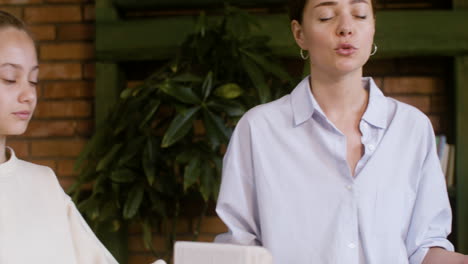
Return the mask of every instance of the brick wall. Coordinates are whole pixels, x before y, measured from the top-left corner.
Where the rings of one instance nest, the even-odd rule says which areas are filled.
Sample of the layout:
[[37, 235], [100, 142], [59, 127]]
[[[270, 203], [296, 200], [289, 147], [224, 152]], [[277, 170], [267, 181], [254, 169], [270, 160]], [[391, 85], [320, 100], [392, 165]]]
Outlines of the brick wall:
[[27, 131], [24, 135], [12, 138], [7, 141], [7, 145], [12, 146], [21, 158], [53, 168], [57, 175], [63, 187], [67, 188], [74, 180], [75, 174], [72, 169], [75, 159], [83, 147], [93, 130], [94, 59], [94, 2], [86, 0], [0, 0], [0, 9], [11, 13], [24, 20], [29, 26], [36, 39], [40, 64], [40, 84], [38, 88], [38, 103], [36, 111]]
[[[12, 146], [21, 158], [48, 166], [54, 169], [62, 185], [66, 188], [73, 182], [75, 175], [72, 170], [73, 162], [93, 131], [94, 59], [94, 2], [86, 0], [0, 0], [0, 9], [10, 12], [23, 19], [29, 24], [37, 40], [40, 63], [40, 84], [38, 89], [39, 101], [35, 115], [25, 135], [9, 139], [8, 145]], [[450, 135], [453, 127], [451, 120], [451, 74], [450, 69], [451, 61], [439, 58], [430, 59], [379, 60], [371, 61], [365, 68], [365, 75], [374, 76], [377, 83], [386, 94], [413, 105], [428, 114], [436, 131]], [[149, 263], [155, 259], [149, 251], [145, 249], [141, 241], [141, 231], [137, 228], [130, 228], [129, 234], [130, 264]], [[226, 227], [214, 214], [212, 209], [201, 225], [200, 241], [212, 241], [215, 235], [226, 231]], [[192, 218], [182, 218], [177, 227], [179, 239], [191, 240], [196, 220]], [[164, 238], [158, 233], [154, 233], [154, 246], [158, 249], [164, 248]]]

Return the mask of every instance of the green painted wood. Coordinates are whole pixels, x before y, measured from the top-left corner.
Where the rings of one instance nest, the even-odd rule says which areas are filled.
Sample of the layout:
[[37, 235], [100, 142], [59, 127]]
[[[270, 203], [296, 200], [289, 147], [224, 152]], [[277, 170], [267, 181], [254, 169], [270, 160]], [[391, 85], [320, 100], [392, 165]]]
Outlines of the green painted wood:
[[[468, 113], [468, 56], [460, 56], [455, 58], [455, 82], [456, 126], [456, 213], [456, 219], [455, 219], [457, 228], [456, 232], [457, 242], [456, 240], [457, 251], [468, 255], [468, 140], [466, 136], [468, 135], [468, 125], [467, 121]], [[468, 0], [453, 0], [453, 5], [456, 10], [463, 10], [468, 11]]]
[[457, 237], [457, 251], [468, 255], [468, 56], [460, 56], [455, 59], [456, 89], [455, 97], [456, 101], [456, 191]]
[[[96, 65], [95, 106], [95, 119], [96, 127], [100, 125], [106, 117], [112, 106], [117, 100], [124, 85], [122, 75], [117, 64], [113, 63], [98, 63]], [[128, 237], [126, 229], [124, 225], [119, 232], [111, 232], [101, 231], [97, 233], [97, 235], [106, 247], [118, 261], [119, 263], [124, 264], [128, 262]]]
[[[468, 25], [468, 11], [383, 11], [378, 13], [376, 29], [375, 41], [379, 47], [376, 57], [439, 55], [450, 56], [468, 54], [468, 30], [462, 25]], [[197, 17], [189, 16], [166, 17], [147, 20], [141, 20], [119, 21], [111, 23], [99, 23], [96, 30], [96, 47], [98, 60], [111, 60], [116, 61], [165, 59], [170, 58], [187, 35], [193, 32]], [[298, 57], [298, 49], [291, 34], [289, 21], [286, 14], [275, 14], [271, 15], [258, 15], [261, 28], [255, 31], [259, 34], [271, 36], [269, 44], [275, 53], [284, 57]]]
[[119, 68], [116, 63], [101, 63], [97, 62], [96, 65], [96, 78], [95, 101], [95, 115], [96, 125], [99, 125], [104, 119], [111, 108], [112, 105], [118, 100], [119, 94], [122, 89], [124, 85], [122, 78], [122, 74], [120, 74]]
[[235, 4], [236, 6], [243, 5], [261, 5], [266, 6], [274, 4], [285, 4], [288, 0], [229, 0], [225, 1], [215, 0], [137, 0], [139, 1], [131, 0], [114, 0], [113, 2], [117, 7], [125, 9], [132, 9], [151, 8], [155, 9], [166, 8], [197, 8], [211, 6], [223, 6], [225, 2]]
[[95, 11], [97, 24], [104, 22], [113, 22], [118, 20], [119, 18], [118, 12], [113, 3], [112, 0], [96, 0]]
[[468, 8], [468, 0], [454, 0], [453, 3], [454, 8], [458, 9], [459, 8]]

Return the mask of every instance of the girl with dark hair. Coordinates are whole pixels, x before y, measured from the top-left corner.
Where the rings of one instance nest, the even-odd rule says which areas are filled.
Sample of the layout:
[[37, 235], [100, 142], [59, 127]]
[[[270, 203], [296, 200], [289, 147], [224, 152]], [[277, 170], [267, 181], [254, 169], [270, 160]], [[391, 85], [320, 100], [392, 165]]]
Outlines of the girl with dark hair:
[[16, 158], [14, 150], [6, 146], [6, 137], [12, 135], [20, 135], [25, 131], [36, 106], [36, 90], [39, 69], [34, 41], [23, 22], [8, 13], [0, 11], [0, 192], [0, 264], [28, 264], [32, 263], [47, 264], [113, 264], [117, 263], [113, 257], [99, 241], [88, 226], [69, 197], [64, 192], [60, 186], [54, 173], [50, 168], [30, 163]]
[[468, 263], [468, 257], [453, 252], [453, 247], [446, 237], [450, 233], [452, 216], [444, 178], [437, 155], [433, 129], [428, 118], [416, 108], [384, 96], [371, 77], [363, 77], [362, 67], [378, 49], [373, 42], [375, 30], [374, 4], [369, 0], [293, 0], [291, 4], [291, 28], [302, 58], [310, 63], [310, 76], [302, 80], [290, 94], [270, 103], [255, 107], [246, 113], [237, 125], [224, 158], [223, 177], [216, 211], [229, 229], [228, 233], [219, 235], [215, 241], [221, 242], [264, 246], [270, 251], [276, 264], [304, 263], [331, 264], [339, 263], [354, 264], [429, 264]]

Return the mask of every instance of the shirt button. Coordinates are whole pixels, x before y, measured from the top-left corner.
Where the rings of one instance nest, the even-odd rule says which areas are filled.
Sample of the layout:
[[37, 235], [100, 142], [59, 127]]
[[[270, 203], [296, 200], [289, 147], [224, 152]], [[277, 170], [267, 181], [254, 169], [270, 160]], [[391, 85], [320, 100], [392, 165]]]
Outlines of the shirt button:
[[375, 150], [375, 146], [373, 144], [369, 144], [368, 147], [368, 148], [370, 151], [374, 151]]
[[348, 185], [345, 187], [349, 190], [352, 190], [353, 186], [352, 188], [352, 185]]
[[349, 243], [348, 246], [349, 248], [353, 249], [357, 246], [353, 243]]

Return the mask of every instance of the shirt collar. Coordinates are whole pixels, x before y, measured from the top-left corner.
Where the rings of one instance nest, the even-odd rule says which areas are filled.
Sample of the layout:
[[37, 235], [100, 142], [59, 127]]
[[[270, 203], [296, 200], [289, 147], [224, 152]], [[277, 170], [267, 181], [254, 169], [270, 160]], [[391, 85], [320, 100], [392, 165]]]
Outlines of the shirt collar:
[[[302, 80], [291, 93], [291, 101], [295, 127], [303, 123], [311, 117], [315, 111], [325, 116], [315, 99], [311, 91], [309, 83], [309, 76], [308, 76]], [[376, 127], [382, 128], [386, 128], [388, 124], [387, 111], [388, 110], [387, 101], [381, 90], [377, 86], [371, 77], [365, 77], [362, 79], [364, 88], [369, 90], [369, 99], [367, 108], [362, 118], [364, 120], [368, 123]]]
[[17, 159], [18, 160], [12, 148], [8, 147], [6, 147], [7, 155], [8, 153], [7, 157], [9, 156], [8, 160], [3, 163], [0, 164], [0, 178], [10, 176], [9, 172], [11, 172], [15, 167], [17, 163]]

